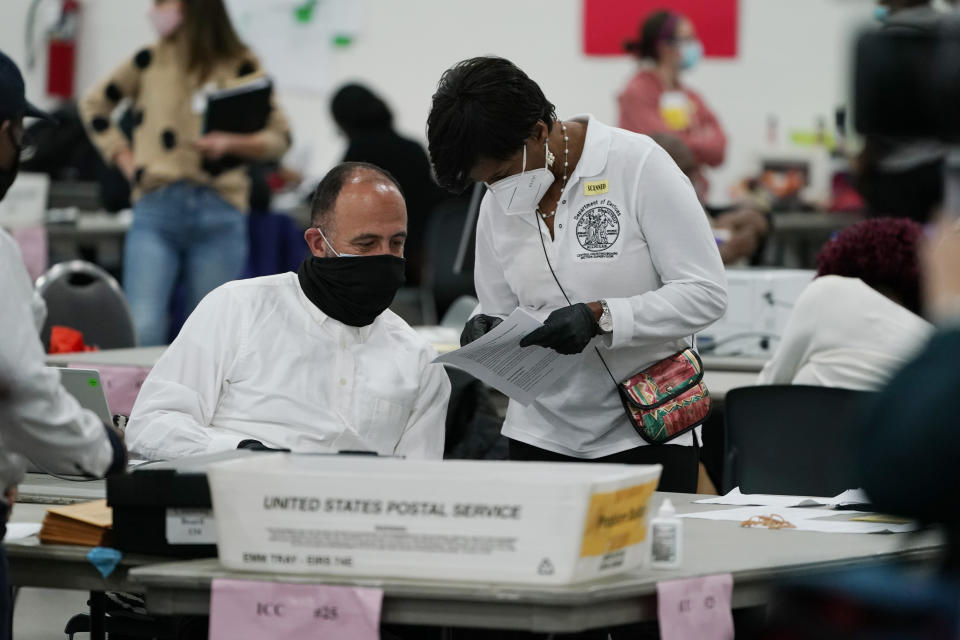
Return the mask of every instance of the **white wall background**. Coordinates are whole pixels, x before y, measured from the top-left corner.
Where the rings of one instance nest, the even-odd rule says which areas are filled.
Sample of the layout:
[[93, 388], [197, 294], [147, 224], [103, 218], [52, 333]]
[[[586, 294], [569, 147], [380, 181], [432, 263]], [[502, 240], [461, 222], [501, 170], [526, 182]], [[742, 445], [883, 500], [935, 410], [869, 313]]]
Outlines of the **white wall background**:
[[[633, 72], [635, 63], [626, 57], [605, 58], [587, 57], [581, 53], [581, 0], [352, 0], [365, 5], [357, 39], [349, 48], [333, 50], [328, 67], [316, 81], [324, 90], [317, 95], [282, 93], [281, 100], [291, 117], [300, 154], [296, 164], [306, 164], [310, 173], [318, 175], [339, 159], [344, 147], [328, 114], [328, 93], [345, 80], [363, 80], [386, 98], [395, 111], [397, 128], [403, 133], [425, 141], [425, 124], [432, 93], [443, 70], [461, 58], [492, 53], [510, 58], [539, 83], [562, 117], [588, 111], [609, 123], [617, 123], [616, 94]], [[854, 25], [870, 19], [872, 0], [740, 0], [739, 57], [732, 60], [707, 60], [687, 77], [687, 83], [701, 92], [723, 122], [730, 140], [726, 164], [711, 174], [713, 200], [722, 201], [730, 184], [752, 169], [756, 151], [765, 144], [767, 116], [776, 115], [782, 137], [793, 128], [812, 129], [819, 116], [832, 123], [834, 107], [844, 102], [848, 38]], [[76, 85], [81, 91], [153, 37], [144, 15], [152, 0], [84, 0]], [[0, 48], [22, 65], [26, 58], [24, 25], [30, 0], [3, 0], [3, 19], [0, 23]], [[44, 104], [44, 63], [42, 46], [35, 70], [26, 74], [30, 98]], [[44, 0], [44, 6], [56, 9], [57, 0]]]

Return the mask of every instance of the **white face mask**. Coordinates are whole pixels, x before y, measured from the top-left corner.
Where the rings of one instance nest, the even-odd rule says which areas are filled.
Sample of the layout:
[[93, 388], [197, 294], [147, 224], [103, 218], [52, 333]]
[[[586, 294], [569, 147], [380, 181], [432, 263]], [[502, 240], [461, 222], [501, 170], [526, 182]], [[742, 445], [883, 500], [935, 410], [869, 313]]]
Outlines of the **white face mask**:
[[316, 227], [317, 231], [319, 232], [327, 247], [338, 257], [344, 258], [351, 257], [363, 257], [356, 254], [340, 253], [336, 251], [336, 250], [330, 242], [326, 237], [320, 227]]
[[[505, 213], [510, 215], [534, 212], [540, 200], [556, 178], [546, 165], [540, 169], [525, 172], [526, 158], [526, 144], [523, 145], [523, 161], [521, 173], [506, 177], [491, 184], [486, 184], [487, 188], [491, 191]], [[549, 151], [545, 142], [546, 153], [545, 157], [549, 158]]]

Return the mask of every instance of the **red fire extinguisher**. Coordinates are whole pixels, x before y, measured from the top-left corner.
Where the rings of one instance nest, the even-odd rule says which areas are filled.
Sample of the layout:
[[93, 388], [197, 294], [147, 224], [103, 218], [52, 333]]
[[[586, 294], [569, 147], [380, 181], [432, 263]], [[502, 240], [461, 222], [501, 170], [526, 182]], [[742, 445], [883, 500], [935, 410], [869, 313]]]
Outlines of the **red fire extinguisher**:
[[76, 47], [80, 5], [78, 0], [61, 0], [60, 16], [57, 22], [49, 31], [47, 35], [48, 54], [47, 75], [47, 93], [52, 97], [68, 99], [74, 96], [74, 77], [76, 57]]

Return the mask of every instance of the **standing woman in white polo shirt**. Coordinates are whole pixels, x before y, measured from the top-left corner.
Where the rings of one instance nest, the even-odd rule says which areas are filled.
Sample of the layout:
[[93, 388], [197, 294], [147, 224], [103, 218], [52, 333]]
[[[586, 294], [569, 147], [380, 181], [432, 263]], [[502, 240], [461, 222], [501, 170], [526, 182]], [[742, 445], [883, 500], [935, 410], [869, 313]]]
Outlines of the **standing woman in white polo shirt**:
[[[627, 418], [611, 375], [618, 381], [690, 346], [691, 336], [721, 317], [726, 307], [725, 272], [711, 231], [690, 181], [663, 150], [648, 137], [613, 128], [587, 115], [557, 121], [554, 108], [536, 83], [510, 61], [492, 56], [465, 60], [443, 73], [428, 121], [429, 150], [439, 183], [450, 190], [461, 190], [473, 182], [485, 182], [490, 188], [481, 205], [477, 234], [475, 279], [482, 310], [466, 324], [461, 341], [463, 345], [483, 335], [520, 306], [546, 323], [524, 341], [568, 353], [582, 353], [582, 362], [528, 407], [510, 401], [502, 433], [510, 439], [511, 458], [521, 460], [585, 461], [664, 464], [660, 490], [696, 491], [699, 453], [693, 431], [664, 444], [647, 446]], [[608, 373], [593, 347], [597, 346], [612, 373]]]

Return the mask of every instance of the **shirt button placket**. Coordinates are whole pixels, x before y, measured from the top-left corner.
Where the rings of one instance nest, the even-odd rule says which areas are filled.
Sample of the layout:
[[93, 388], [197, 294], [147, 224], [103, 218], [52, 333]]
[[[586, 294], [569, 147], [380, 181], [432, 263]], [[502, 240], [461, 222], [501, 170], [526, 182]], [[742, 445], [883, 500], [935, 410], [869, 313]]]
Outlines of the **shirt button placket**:
[[341, 333], [339, 355], [342, 365], [339, 369], [338, 387], [335, 391], [338, 395], [341, 414], [350, 417], [351, 424], [355, 424], [355, 418], [352, 401], [354, 389], [355, 371], [355, 363], [353, 354], [351, 350], [352, 342], [351, 338], [348, 334], [348, 330], [344, 328]]

